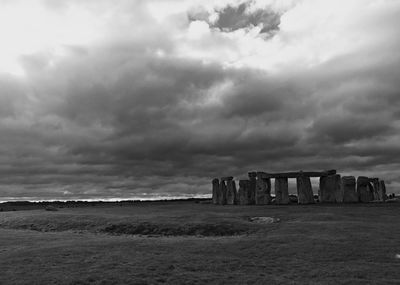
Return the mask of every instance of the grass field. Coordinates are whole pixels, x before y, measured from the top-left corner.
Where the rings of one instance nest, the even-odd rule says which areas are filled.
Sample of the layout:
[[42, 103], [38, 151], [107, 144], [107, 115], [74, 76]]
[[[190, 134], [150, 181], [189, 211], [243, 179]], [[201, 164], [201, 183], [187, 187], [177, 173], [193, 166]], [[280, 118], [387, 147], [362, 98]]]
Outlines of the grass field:
[[[307, 206], [294, 205], [286, 206], [218, 206], [204, 203], [184, 202], [160, 202], [125, 205], [106, 205], [90, 207], [62, 208], [57, 211], [32, 210], [0, 212], [0, 284], [225, 284], [400, 284], [400, 258], [396, 258], [396, 254], [400, 254], [400, 204], [313, 205]], [[279, 218], [279, 222], [268, 224], [252, 223], [249, 218], [259, 216]]]

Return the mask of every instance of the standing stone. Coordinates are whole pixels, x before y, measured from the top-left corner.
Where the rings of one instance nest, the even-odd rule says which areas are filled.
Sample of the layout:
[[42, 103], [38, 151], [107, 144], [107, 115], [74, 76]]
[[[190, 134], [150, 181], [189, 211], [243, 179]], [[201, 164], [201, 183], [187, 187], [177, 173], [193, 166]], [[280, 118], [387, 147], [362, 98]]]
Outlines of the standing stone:
[[380, 196], [380, 183], [378, 178], [374, 178], [372, 179], [373, 189], [373, 198], [374, 200], [378, 200], [380, 201], [382, 200]]
[[375, 196], [374, 191], [374, 187], [372, 182], [371, 181], [368, 183], [368, 187], [371, 201], [373, 201]]
[[228, 176], [224, 177], [221, 177], [221, 180], [226, 181], [233, 180], [233, 176]]
[[343, 178], [342, 176], [342, 180], [343, 196], [344, 194], [343, 201], [345, 203], [357, 203], [358, 201], [358, 196], [356, 190], [356, 180], [354, 176], [344, 176]]
[[289, 203], [288, 184], [288, 178], [276, 178], [275, 181], [275, 200], [276, 204], [287, 204]]
[[380, 180], [380, 197], [382, 201], [385, 201], [386, 199], [386, 189], [385, 182], [382, 180]]
[[236, 204], [237, 197], [237, 193], [235, 181], [231, 179], [227, 181], [227, 203], [228, 205], [232, 205]]
[[255, 204], [259, 205], [263, 205], [270, 204], [271, 200], [271, 180], [269, 179], [264, 179], [260, 177], [257, 177], [256, 183], [255, 200]]
[[218, 178], [214, 178], [212, 181], [212, 200], [213, 204], [218, 204], [219, 200], [219, 180]]
[[257, 182], [256, 177], [257, 177], [257, 173], [255, 172], [249, 172], [248, 174], [250, 183], [249, 194], [249, 201], [251, 205], [255, 204], [255, 198]]
[[310, 204], [315, 203], [312, 189], [310, 177], [309, 177], [301, 175], [300, 176], [296, 178], [297, 185], [298, 201], [299, 204]]
[[220, 183], [219, 191], [219, 195], [218, 204], [223, 205], [225, 205], [227, 201], [226, 197], [227, 193], [227, 187], [225, 181], [226, 180], [221, 180]]
[[357, 179], [357, 189], [358, 197], [360, 202], [369, 202], [373, 200], [373, 194], [371, 191], [371, 186], [369, 182], [369, 178], [368, 177], [360, 176]]
[[342, 203], [343, 201], [343, 193], [341, 185], [341, 177], [338, 173], [334, 175], [324, 176], [320, 177], [320, 194], [319, 198], [320, 202], [325, 203]]
[[240, 205], [250, 205], [249, 193], [250, 189], [250, 181], [248, 180], [239, 180], [239, 184], [238, 199]]

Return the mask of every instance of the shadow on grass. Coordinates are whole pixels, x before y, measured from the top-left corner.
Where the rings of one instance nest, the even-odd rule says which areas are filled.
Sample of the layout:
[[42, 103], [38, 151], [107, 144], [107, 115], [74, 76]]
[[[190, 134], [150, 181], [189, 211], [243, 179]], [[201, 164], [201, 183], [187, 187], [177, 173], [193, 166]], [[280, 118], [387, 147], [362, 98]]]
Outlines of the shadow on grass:
[[205, 223], [193, 224], [186, 224], [181, 226], [177, 225], [161, 225], [145, 222], [137, 224], [112, 224], [99, 231], [111, 234], [149, 235], [176, 236], [228, 236], [249, 234], [252, 230], [247, 225], [221, 223], [209, 224]]
[[100, 217], [93, 215], [72, 215], [59, 213], [54, 215], [52, 214], [39, 213], [32, 215], [22, 213], [18, 215], [10, 215], [0, 220], [0, 228], [24, 230], [30, 230], [42, 232], [62, 232], [66, 231], [100, 233], [100, 234], [123, 235], [160, 236], [203, 236], [207, 237], [218, 236], [228, 236], [249, 235], [257, 232], [266, 226], [255, 224], [241, 217], [233, 218], [221, 218], [217, 221], [210, 221], [209, 217], [193, 221], [184, 221], [177, 217], [171, 217], [165, 220], [152, 221], [146, 220], [139, 220], [133, 217], [125, 217], [119, 218], [108, 216], [104, 217]]

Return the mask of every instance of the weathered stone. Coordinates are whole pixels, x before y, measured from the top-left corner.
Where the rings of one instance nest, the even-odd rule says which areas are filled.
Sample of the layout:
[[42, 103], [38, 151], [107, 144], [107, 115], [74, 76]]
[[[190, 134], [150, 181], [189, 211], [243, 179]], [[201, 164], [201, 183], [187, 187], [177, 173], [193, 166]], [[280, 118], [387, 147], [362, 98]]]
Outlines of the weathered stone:
[[223, 205], [225, 205], [227, 201], [226, 197], [227, 193], [227, 189], [226, 182], [222, 180], [221, 182], [220, 180], [219, 191], [219, 195], [218, 204]]
[[288, 178], [276, 178], [275, 181], [275, 203], [278, 204], [287, 204], [289, 203], [288, 184]]
[[248, 174], [250, 183], [249, 190], [249, 203], [251, 204], [255, 204], [255, 198], [257, 183], [256, 176], [257, 178], [257, 173], [255, 172], [249, 172]]
[[270, 179], [265, 179], [257, 178], [256, 183], [255, 200], [255, 204], [260, 205], [270, 204], [271, 200], [271, 183]]
[[248, 172], [248, 175], [249, 179], [254, 178], [254, 180], [257, 176], [257, 172]]
[[218, 178], [214, 178], [212, 181], [212, 200], [213, 204], [218, 204], [219, 200], [219, 180]]
[[297, 185], [298, 201], [299, 204], [310, 204], [315, 203], [311, 183], [310, 177], [306, 176], [300, 176], [296, 178]]
[[374, 201], [374, 187], [372, 182], [369, 182], [368, 184], [369, 194], [370, 192], [371, 201]]
[[324, 171], [319, 171], [321, 172], [315, 171], [309, 171], [305, 172], [301, 171], [297, 172], [289, 172], [275, 173], [257, 172], [257, 176], [261, 178], [296, 178], [301, 176], [312, 177], [318, 177], [332, 175], [336, 174], [336, 170], [328, 170]]
[[248, 180], [240, 180], [239, 183], [238, 200], [240, 205], [250, 205], [250, 193], [249, 195], [250, 189], [250, 181]]
[[372, 183], [373, 187], [373, 200], [381, 200], [380, 197], [380, 186], [379, 179], [377, 178], [372, 178], [371, 180], [370, 178], [370, 183]]
[[346, 203], [357, 203], [359, 199], [358, 198], [357, 192], [356, 189], [356, 180], [354, 176], [344, 176], [342, 178], [343, 198], [343, 202]]
[[341, 176], [338, 174], [334, 174], [336, 175], [322, 176], [320, 179], [320, 192], [319, 201], [323, 203], [342, 203], [343, 201], [343, 191], [341, 185]]
[[382, 201], [386, 201], [386, 189], [385, 182], [382, 180], [380, 180], [380, 196]]
[[382, 201], [385, 201], [386, 199], [386, 189], [384, 181], [379, 179], [380, 178], [373, 178], [369, 180], [373, 183], [374, 192], [373, 190], [374, 200]]
[[368, 177], [360, 176], [357, 179], [357, 189], [358, 197], [360, 202], [369, 202], [373, 200], [373, 194], [371, 190], [372, 186], [370, 184], [369, 179]]
[[237, 196], [236, 198], [237, 194], [236, 185], [234, 180], [228, 180], [227, 183], [227, 193], [226, 197], [227, 199], [227, 203], [228, 205], [232, 205], [236, 204]]
[[231, 176], [227, 176], [225, 177], [221, 177], [221, 181], [228, 181], [233, 180], [233, 177]]

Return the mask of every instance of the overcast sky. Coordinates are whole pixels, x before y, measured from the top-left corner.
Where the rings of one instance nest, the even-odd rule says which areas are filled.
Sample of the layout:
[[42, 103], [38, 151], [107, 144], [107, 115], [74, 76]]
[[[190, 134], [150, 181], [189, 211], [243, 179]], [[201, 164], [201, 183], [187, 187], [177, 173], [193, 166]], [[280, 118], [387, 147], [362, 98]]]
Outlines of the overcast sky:
[[0, 200], [19, 199], [90, 199], [198, 195], [211, 193], [211, 178], [228, 175], [243, 178], [249, 170], [273, 171], [337, 169], [340, 174], [380, 177], [386, 181], [388, 192], [400, 192], [400, 0], [257, 0], [251, 1], [117, 0], [0, 0]]

